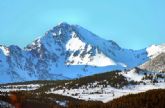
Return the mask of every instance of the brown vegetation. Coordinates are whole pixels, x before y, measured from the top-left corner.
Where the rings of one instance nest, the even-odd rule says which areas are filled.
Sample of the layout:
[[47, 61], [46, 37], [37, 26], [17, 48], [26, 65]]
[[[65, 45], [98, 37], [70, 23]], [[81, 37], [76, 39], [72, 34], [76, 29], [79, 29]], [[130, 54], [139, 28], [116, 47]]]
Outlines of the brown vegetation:
[[[76, 99], [69, 97], [59, 95], [51, 94], [40, 93], [30, 92], [21, 91], [19, 92], [14, 92], [8, 93], [0, 92], [0, 100], [2, 100], [8, 102], [12, 104], [18, 108], [165, 108], [165, 90], [161, 89], [157, 90], [151, 90], [143, 93], [135, 94], [131, 94], [114, 100], [110, 102], [105, 104], [101, 102], [93, 101], [85, 101]], [[67, 102], [65, 107], [58, 104], [53, 100], [59, 100], [63, 101], [64, 100]]]

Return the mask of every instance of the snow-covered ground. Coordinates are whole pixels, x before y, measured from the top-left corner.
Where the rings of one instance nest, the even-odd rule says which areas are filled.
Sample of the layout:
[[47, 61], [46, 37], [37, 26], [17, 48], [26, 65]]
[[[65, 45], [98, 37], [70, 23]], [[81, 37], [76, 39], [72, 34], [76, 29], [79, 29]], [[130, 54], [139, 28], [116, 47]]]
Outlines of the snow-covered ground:
[[[138, 83], [136, 84], [130, 84], [125, 86], [121, 88], [116, 88], [112, 87], [109, 85], [105, 86], [103, 85], [99, 85], [99, 82], [92, 83], [92, 85], [98, 85], [96, 86], [90, 87], [91, 84], [85, 85], [82, 86], [76, 89], [68, 89], [64, 87], [65, 88], [61, 89], [52, 88], [48, 93], [60, 94], [61, 95], [69, 96], [80, 99], [87, 100], [101, 101], [105, 103], [117, 98], [130, 94], [134, 94], [138, 93], [143, 92], [154, 89], [165, 89], [165, 73], [151, 72], [139, 70], [135, 68], [131, 70], [126, 72], [120, 72], [120, 74], [124, 76], [127, 80], [128, 81], [134, 81]], [[148, 76], [152, 76], [151, 79], [148, 79]]]
[[130, 94], [134, 94], [147, 91], [153, 89], [165, 89], [165, 83], [158, 83], [154, 85], [152, 84], [146, 85], [140, 84], [142, 85], [131, 86], [125, 87], [121, 89], [117, 89], [109, 86], [105, 88], [98, 87], [94, 88], [90, 88], [84, 89], [85, 88], [73, 89], [57, 90], [54, 91], [53, 89], [49, 92], [48, 93], [60, 94], [61, 95], [69, 96], [80, 99], [87, 100], [101, 101], [105, 103], [110, 101], [116, 98], [122, 97], [122, 96]]
[[[65, 86], [59, 85], [64, 88], [62, 88], [58, 89], [58, 86], [53, 87], [48, 91], [45, 92], [47, 93], [51, 93], [58, 94], [66, 96], [68, 96], [79, 99], [86, 100], [101, 101], [105, 103], [117, 98], [130, 94], [134, 94], [138, 93], [143, 92], [154, 89], [165, 89], [165, 73], [155, 72], [151, 72], [140, 70], [139, 70], [136, 68], [135, 68], [128, 71], [124, 71], [119, 73], [119, 75], [123, 75], [127, 80], [128, 82], [131, 81], [139, 82], [136, 84], [132, 84], [130, 83], [120, 88], [115, 88], [109, 85], [107, 80], [100, 81], [102, 82], [106, 82], [104, 84], [100, 84], [100, 82], [96, 81], [95, 82], [86, 84], [76, 88], [71, 88], [69, 89]], [[33, 84], [23, 84], [21, 85], [12, 85], [0, 86], [0, 91], [5, 92], [15, 91], [26, 90], [33, 90], [37, 89], [42, 86], [44, 86], [45, 85]], [[65, 85], [70, 84], [72, 81], [65, 83]], [[152, 76], [152, 79], [148, 79], [148, 76]], [[67, 102], [62, 102], [62, 104], [66, 103]], [[156, 82], [152, 82], [155, 80], [156, 80]]]
[[16, 91], [22, 91], [20, 90], [27, 91], [34, 90], [39, 88], [41, 86], [38, 84], [29, 84], [25, 85], [13, 85], [1, 86], [0, 89], [1, 92], [5, 92]]

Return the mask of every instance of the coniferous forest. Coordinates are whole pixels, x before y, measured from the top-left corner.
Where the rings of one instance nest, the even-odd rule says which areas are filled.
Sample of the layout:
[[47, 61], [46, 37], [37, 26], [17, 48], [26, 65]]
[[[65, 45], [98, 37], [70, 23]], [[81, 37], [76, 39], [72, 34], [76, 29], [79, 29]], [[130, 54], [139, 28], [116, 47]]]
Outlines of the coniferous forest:
[[[98, 101], [87, 101], [75, 99], [70, 97], [53, 94], [47, 94], [41, 91], [37, 93], [36, 91], [30, 92], [26, 91], [12, 92], [9, 93], [5, 92], [0, 92], [0, 100], [7, 102], [14, 106], [16, 108], [165, 108], [165, 90], [163, 89], [159, 89], [155, 90], [152, 90], [145, 92], [137, 94], [132, 94], [116, 99], [107, 103], [103, 103]], [[60, 104], [59, 101], [60, 99], [60, 102], [65, 102], [65, 105]], [[2, 106], [0, 106], [0, 108], [5, 108]], [[9, 107], [4, 107], [7, 108], [11, 108]]]

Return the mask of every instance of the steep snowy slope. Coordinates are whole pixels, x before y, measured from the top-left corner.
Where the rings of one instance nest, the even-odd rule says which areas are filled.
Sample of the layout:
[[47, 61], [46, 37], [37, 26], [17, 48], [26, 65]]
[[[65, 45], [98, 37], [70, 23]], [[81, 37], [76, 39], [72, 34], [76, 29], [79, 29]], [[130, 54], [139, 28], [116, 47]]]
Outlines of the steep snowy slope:
[[165, 53], [165, 44], [160, 44], [162, 45], [152, 45], [146, 49], [148, 54], [148, 57], [153, 58], [154, 58], [160, 54], [163, 53]]
[[[7, 47], [0, 45], [0, 73], [1, 75], [0, 76], [1, 82], [6, 82], [6, 79], [10, 79], [10, 77], [7, 72], [7, 70], [9, 67], [8, 63], [7, 62], [7, 58], [8, 52]], [[3, 79], [3, 80], [2, 81], [2, 79]]]
[[[63, 62], [70, 65], [82, 65], [101, 66], [118, 65], [122, 67], [133, 67], [144, 62], [146, 59], [146, 55], [144, 50], [138, 51], [129, 50], [125, 49], [121, 49], [116, 43], [112, 41], [108, 41], [101, 38], [79, 26], [75, 25], [69, 25], [65, 23], [61, 23], [61, 24], [57, 26], [51, 30], [46, 33], [45, 36], [38, 39], [31, 45], [28, 45], [26, 49], [29, 51], [36, 51], [43, 50], [43, 52], [53, 53], [57, 55], [59, 57], [65, 56], [65, 60]], [[39, 52], [40, 57], [44, 57], [44, 54], [41, 55], [41, 52]], [[100, 61], [105, 61], [101, 63], [100, 62]], [[133, 62], [135, 63], [130, 63]]]
[[[85, 29], [77, 25], [70, 25], [66, 23], [62, 23], [47, 32], [46, 32], [44, 36], [37, 39], [26, 47], [25, 49], [21, 49], [17, 46], [12, 45], [8, 47], [0, 46], [0, 72], [5, 74], [5, 81], [10, 82], [28, 80], [38, 80], [49, 79], [47, 80], [54, 79], [54, 80], [61, 79], [65, 79], [79, 77], [112, 70], [119, 70], [128, 69], [139, 65], [145, 62], [149, 59], [148, 53], [145, 49], [134, 51], [135, 50], [124, 49], [120, 47], [113, 41], [108, 41], [101, 38], [92, 33]], [[0, 83], [4, 81], [3, 76], [0, 80]]]

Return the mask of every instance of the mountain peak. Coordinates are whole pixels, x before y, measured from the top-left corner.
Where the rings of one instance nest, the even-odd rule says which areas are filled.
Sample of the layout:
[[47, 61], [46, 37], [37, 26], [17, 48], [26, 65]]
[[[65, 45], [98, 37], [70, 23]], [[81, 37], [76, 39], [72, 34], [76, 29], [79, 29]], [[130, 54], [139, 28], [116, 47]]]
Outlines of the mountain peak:
[[[102, 38], [82, 27], [78, 25], [73, 25], [65, 22], [60, 23], [52, 29], [45, 33], [45, 35], [33, 41], [31, 44], [27, 45], [24, 50], [19, 48], [18, 46], [10, 46], [6, 48], [0, 45], [0, 54], [1, 52], [0, 60], [2, 61], [0, 65], [0, 71], [4, 70], [12, 72], [18, 72], [18, 76], [26, 80], [33, 79], [28, 76], [32, 76], [37, 79], [57, 79], [51, 77], [53, 73], [54, 76], [64, 74], [66, 77], [75, 78], [80, 74], [84, 76], [100, 72], [114, 70], [122, 70], [127, 68], [131, 68], [143, 63], [148, 60], [147, 51], [145, 50], [141, 50], [137, 51], [120, 48], [117, 43], [111, 40], [109, 41]], [[27, 74], [25, 79], [22, 74], [23, 72]], [[6, 68], [5, 69], [4, 65], [11, 66]], [[1, 56], [3, 56], [3, 61]]]
[[158, 45], [152, 45], [146, 49], [148, 53], [148, 55], [149, 57], [154, 58], [160, 54], [165, 52], [165, 44], [162, 44]]
[[61, 22], [56, 25], [62, 27], [65, 26], [72, 26], [66, 22]]

